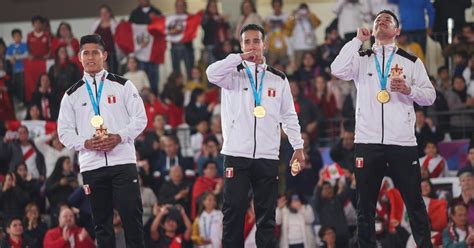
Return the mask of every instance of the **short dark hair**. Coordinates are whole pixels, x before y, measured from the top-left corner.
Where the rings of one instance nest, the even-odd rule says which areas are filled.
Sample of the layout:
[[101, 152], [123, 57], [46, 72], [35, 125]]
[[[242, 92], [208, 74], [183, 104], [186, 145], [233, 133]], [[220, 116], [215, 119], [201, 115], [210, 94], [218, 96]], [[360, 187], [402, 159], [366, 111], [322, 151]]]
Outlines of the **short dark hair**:
[[272, 0], [271, 5], [272, 6], [273, 6], [277, 3], [279, 3], [282, 7], [283, 5], [283, 0]]
[[325, 233], [327, 232], [325, 231], [332, 230], [335, 232], [335, 228], [331, 226], [322, 226], [319, 231], [318, 234], [318, 235], [320, 238], [321, 239], [323, 238]]
[[102, 50], [105, 50], [105, 44], [102, 39], [100, 35], [94, 34], [92, 35], [86, 35], [81, 37], [80, 42], [80, 50], [82, 50], [83, 45], [92, 43], [100, 46]]
[[9, 218], [7, 222], [6, 221], [6, 226], [4, 227], [8, 228], [10, 227], [13, 222], [13, 221], [18, 220], [21, 222], [22, 222], [22, 218], [19, 216], [14, 216], [10, 218]]
[[440, 66], [437, 71], [438, 74], [442, 72], [441, 71], [445, 70], [448, 71], [449, 71], [449, 68], [448, 67], [443, 65], [444, 66]]
[[265, 33], [264, 29], [261, 25], [255, 24], [248, 24], [241, 29], [240, 35], [241, 37], [244, 32], [251, 30], [259, 31], [262, 35], [262, 41], [266, 40], [265, 39]]
[[11, 32], [11, 36], [13, 36], [18, 33], [21, 37], [22, 35], [22, 31], [19, 29], [13, 29]]
[[383, 10], [382, 10], [376, 14], [376, 17], [383, 13], [391, 15], [394, 19], [396, 23], [396, 25], [397, 29], [400, 25], [399, 20], [395, 13], [389, 10], [385, 9]]
[[203, 166], [203, 170], [207, 169], [210, 164], [212, 164], [216, 165], [216, 169], [218, 165], [217, 162], [211, 159], [210, 159], [206, 161]]
[[31, 18], [31, 23], [36, 23], [34, 22], [38, 21], [42, 23], [44, 23], [44, 19], [45, 20], [42, 16], [38, 15], [36, 15]]

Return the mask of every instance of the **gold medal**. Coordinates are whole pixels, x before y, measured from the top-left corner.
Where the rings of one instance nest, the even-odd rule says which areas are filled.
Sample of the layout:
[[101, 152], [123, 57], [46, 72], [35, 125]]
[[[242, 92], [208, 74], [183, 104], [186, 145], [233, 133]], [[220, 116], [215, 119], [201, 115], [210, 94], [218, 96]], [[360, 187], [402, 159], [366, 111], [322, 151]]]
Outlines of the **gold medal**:
[[300, 163], [296, 160], [294, 160], [294, 161], [291, 165], [291, 172], [292, 176], [296, 176], [300, 171], [301, 167]]
[[265, 116], [266, 112], [265, 108], [262, 106], [256, 106], [254, 109], [254, 116], [258, 118], [263, 118]]
[[390, 98], [389, 92], [386, 90], [382, 90], [377, 93], [377, 99], [380, 103], [384, 104], [388, 102], [389, 102]]
[[91, 121], [90, 121], [93, 127], [97, 129], [98, 128], [99, 128], [103, 125], [104, 121], [102, 117], [98, 115], [94, 115], [96, 116], [92, 117]]

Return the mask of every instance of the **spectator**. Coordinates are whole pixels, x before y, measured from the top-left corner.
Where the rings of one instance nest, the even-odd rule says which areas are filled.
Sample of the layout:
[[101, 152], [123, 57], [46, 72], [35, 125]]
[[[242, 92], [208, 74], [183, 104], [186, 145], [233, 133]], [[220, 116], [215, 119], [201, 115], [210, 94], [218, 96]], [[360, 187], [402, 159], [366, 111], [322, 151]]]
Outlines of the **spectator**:
[[455, 34], [453, 38], [452, 43], [444, 48], [443, 53], [444, 57], [448, 57], [452, 56], [458, 52], [464, 52], [468, 54], [471, 54], [474, 50], [474, 33], [473, 28], [471, 24], [465, 24], [464, 26], [463, 24], [461, 31]]
[[42, 196], [41, 191], [42, 184], [36, 179], [33, 179], [31, 175], [28, 171], [25, 163], [21, 162], [21, 163], [17, 164], [15, 168], [16, 185], [20, 186], [28, 195], [30, 202], [33, 202], [41, 206], [44, 206], [44, 196]]
[[455, 76], [462, 76], [463, 71], [467, 68], [468, 64], [468, 53], [464, 51], [459, 51], [454, 54], [453, 63], [454, 68], [453, 69], [452, 75]]
[[467, 93], [470, 97], [474, 97], [474, 52], [472, 52], [469, 57], [468, 65], [464, 70], [462, 74], [464, 78], [467, 83]]
[[184, 158], [182, 156], [179, 152], [179, 143], [178, 139], [174, 136], [167, 136], [164, 141], [164, 151], [159, 157], [159, 161], [152, 161], [152, 172], [159, 171], [162, 177], [166, 177], [171, 169], [173, 167], [177, 165], [181, 166], [183, 171], [188, 175], [192, 169], [192, 159]]
[[143, 223], [147, 223], [148, 221], [152, 216], [153, 209], [154, 205], [158, 203], [157, 197], [151, 189], [143, 185], [143, 179], [144, 179], [142, 174], [140, 174], [139, 185], [140, 183], [140, 192], [142, 201], [143, 211]]
[[410, 234], [406, 230], [406, 229], [399, 225], [398, 220], [392, 220], [391, 225], [397, 227], [391, 231], [387, 226], [382, 218], [375, 218], [375, 225], [376, 243], [377, 247], [390, 248], [406, 247], [406, 244]]
[[470, 145], [468, 149], [468, 151], [467, 164], [459, 169], [457, 174], [458, 176], [464, 173], [465, 172], [472, 172], [474, 175], [474, 146], [472, 145]]
[[335, 230], [337, 239], [336, 243], [337, 247], [347, 247], [350, 236], [347, 221], [344, 212], [344, 208], [346, 201], [348, 201], [355, 190], [354, 185], [346, 186], [343, 180], [339, 180], [337, 194], [335, 194], [334, 189], [329, 182], [325, 181], [323, 174], [325, 170], [321, 170], [315, 192], [315, 209], [319, 216], [319, 219], [322, 226], [333, 226]]
[[30, 200], [27, 192], [20, 187], [17, 183], [16, 175], [11, 172], [6, 175], [2, 184], [2, 188], [0, 192], [0, 208], [2, 215], [3, 220], [7, 220], [15, 216], [23, 216], [23, 211], [25, 206], [28, 202]]
[[94, 33], [100, 35], [105, 45], [105, 50], [107, 53], [107, 59], [108, 71], [114, 73], [118, 73], [118, 60], [116, 51], [115, 46], [114, 36], [116, 28], [118, 24], [110, 7], [110, 6], [104, 4], [99, 7], [99, 17], [93, 24], [91, 29], [91, 33]]
[[74, 173], [72, 163], [69, 157], [60, 157], [57, 161], [54, 169], [51, 175], [46, 182], [46, 195], [50, 203], [50, 213], [53, 221], [56, 219], [60, 211], [60, 206], [67, 202], [69, 196], [78, 186], [77, 175]]
[[424, 143], [424, 152], [425, 156], [421, 157], [419, 160], [420, 166], [428, 169], [429, 174], [431, 179], [432, 178], [445, 177], [449, 176], [448, 167], [446, 160], [438, 153], [437, 143], [429, 140]]
[[59, 46], [55, 52], [55, 58], [54, 56], [55, 61], [54, 66], [50, 67], [48, 71], [48, 74], [56, 91], [62, 96], [66, 90], [70, 88], [74, 84], [81, 78], [80, 72], [76, 65], [72, 62], [71, 62], [67, 53], [67, 50], [65, 46]]
[[302, 57], [303, 61], [301, 66], [294, 74], [295, 80], [299, 82], [300, 87], [303, 91], [304, 96], [307, 96], [311, 94], [311, 90], [314, 79], [322, 73], [322, 69], [316, 62], [315, 55], [311, 52], [305, 52]]
[[424, 52], [419, 43], [418, 43], [414, 41], [409, 41], [409, 38], [406, 32], [401, 32], [399, 36], [396, 38], [397, 44], [398, 47], [406, 51], [411, 54], [415, 55], [417, 57], [426, 65]]
[[[27, 112], [25, 118], [26, 121], [33, 121], [44, 120], [39, 106], [34, 104], [30, 104], [27, 109]], [[31, 134], [28, 135], [32, 137], [36, 136], [36, 131], [38, 130], [32, 130]]]
[[216, 55], [216, 49], [218, 45], [226, 40], [226, 34], [229, 28], [229, 24], [226, 17], [219, 14], [216, 0], [208, 0], [205, 12], [203, 18], [202, 16], [201, 25], [204, 33], [203, 42], [205, 49], [204, 51], [207, 53], [207, 58], [206, 65], [212, 64], [213, 62], [217, 61]]
[[[461, 76], [454, 76], [452, 80], [452, 89], [445, 94], [448, 105], [450, 111], [460, 111], [469, 109], [474, 107], [474, 98], [467, 96], [467, 90], [464, 78]], [[473, 126], [472, 121], [473, 120], [471, 116], [463, 114], [455, 114], [451, 116], [450, 121], [451, 130], [450, 133], [452, 139], [459, 139], [466, 136], [471, 137], [469, 133], [469, 128], [467, 131], [466, 129]]]
[[[138, 0], [139, 6], [132, 11], [129, 18], [129, 21], [136, 24], [150, 24], [152, 17], [157, 17], [162, 15], [161, 11], [150, 4], [150, 0]], [[139, 67], [140, 69], [145, 71], [150, 81], [150, 85], [152, 90], [154, 94], [158, 94], [159, 70], [159, 65], [151, 62], [142, 61], [138, 61]]]
[[450, 215], [452, 221], [448, 227], [443, 231], [443, 247], [468, 247], [474, 245], [474, 231], [467, 221], [467, 209], [466, 205], [462, 204], [456, 204], [451, 208]]
[[64, 146], [59, 140], [58, 136], [56, 131], [50, 134], [41, 135], [34, 139], [34, 143], [39, 151], [43, 154], [45, 158], [46, 172], [46, 177], [49, 178], [52, 173], [59, 158], [64, 156], [68, 157], [72, 162], [74, 158], [74, 151], [66, 148]]
[[[316, 144], [312, 143], [309, 136], [306, 132], [301, 132], [301, 136], [304, 142], [303, 145], [303, 151], [305, 155], [306, 162], [304, 167], [300, 173], [296, 176], [290, 176], [291, 172], [291, 168], [286, 166], [286, 192], [291, 191], [300, 193], [308, 203], [313, 196], [314, 187], [308, 187], [311, 185], [316, 185], [319, 179], [319, 172], [323, 165], [323, 160], [320, 152]], [[285, 160], [285, 164], [289, 164], [290, 159], [289, 155]], [[290, 149], [290, 145], [288, 141], [285, 141], [284, 144]], [[289, 151], [288, 154], [291, 154]]]
[[84, 191], [83, 187], [77, 187], [69, 196], [67, 200], [67, 204], [71, 207], [78, 216], [76, 220], [77, 225], [84, 227], [93, 239], [95, 238], [94, 225], [95, 225], [94, 221], [92, 217], [92, 213], [91, 204]]
[[58, 117], [60, 100], [56, 90], [51, 86], [51, 82], [47, 73], [41, 74], [37, 83], [37, 87], [32, 96], [32, 104], [41, 107], [40, 110], [41, 114], [45, 120], [52, 121], [56, 121]]
[[465, 204], [467, 207], [467, 217], [469, 225], [473, 225], [474, 223], [474, 174], [470, 171], [466, 171], [468, 172], [461, 172], [463, 173], [458, 175], [461, 189], [461, 193], [459, 197], [453, 199], [451, 203], [451, 205], [461, 204]]
[[443, 94], [451, 89], [451, 83], [449, 73], [449, 68], [446, 66], [442, 66], [438, 68], [438, 76], [436, 82], [436, 88], [438, 88]]
[[24, 234], [24, 230], [21, 218], [19, 217], [14, 217], [10, 218], [6, 226], [6, 236], [2, 239], [0, 243], [0, 247], [5, 248], [21, 248], [25, 247], [26, 248], [31, 247], [32, 243], [31, 242]]
[[289, 17], [288, 28], [291, 32], [292, 42], [292, 49], [294, 54], [293, 59], [294, 68], [299, 68], [303, 59], [304, 54], [307, 52], [312, 52], [316, 47], [316, 38], [314, 30], [322, 23], [315, 14], [311, 12], [307, 4], [302, 2], [299, 6], [297, 10], [293, 11], [292, 15]]
[[[426, 39], [427, 35], [432, 35], [432, 31], [434, 23], [435, 11], [432, 4], [430, 0], [399, 0], [398, 2], [400, 13], [400, 17], [401, 25], [409, 38], [409, 42], [415, 41], [420, 44], [424, 52], [426, 52]], [[425, 11], [427, 12], [429, 22], [426, 26], [425, 15]]]
[[330, 226], [322, 226], [319, 231], [318, 234], [319, 237], [323, 244], [319, 247], [322, 248], [336, 248], [336, 233], [334, 228]]
[[431, 231], [437, 231], [442, 232], [447, 225], [448, 221], [446, 213], [448, 208], [447, 205], [447, 201], [443, 199], [438, 199], [433, 185], [429, 179], [425, 179], [421, 181], [421, 191], [426, 208], [429, 217], [431, 222]]
[[205, 92], [201, 89], [194, 89], [192, 92], [190, 101], [189, 105], [185, 109], [185, 116], [186, 122], [189, 126], [194, 127], [201, 121], [209, 121], [211, 117], [215, 104], [206, 104], [205, 100]]
[[45, 18], [38, 16], [34, 16], [31, 20], [33, 28], [32, 32], [28, 33], [27, 38], [27, 44], [29, 53], [31, 58], [44, 60], [49, 58], [50, 52], [51, 40], [51, 36], [49, 32], [45, 30], [46, 26]]
[[340, 37], [343, 37], [345, 42], [352, 40], [352, 38], [356, 37], [357, 29], [358, 27], [362, 26], [362, 15], [361, 3], [357, 0], [337, 0], [335, 4], [332, 9], [337, 16], [338, 20], [337, 32], [338, 31]]
[[[33, 142], [29, 138], [29, 132], [27, 126], [20, 126], [17, 131], [18, 133], [18, 140], [12, 143], [12, 148], [13, 152], [17, 154], [16, 156], [21, 156], [23, 161], [26, 163], [28, 170], [31, 174], [33, 179], [38, 179], [41, 183], [44, 182], [46, 170], [45, 166], [45, 162], [43, 154], [37, 149]], [[36, 117], [34, 113], [32, 117]], [[36, 113], [40, 113], [37, 110]], [[14, 170], [13, 166], [11, 169]]]
[[74, 36], [72, 32], [72, 29], [70, 24], [66, 22], [61, 22], [58, 27], [56, 35], [56, 37], [53, 37], [51, 41], [51, 56], [54, 56], [56, 54], [56, 50], [60, 47], [64, 46], [66, 49], [67, 56], [70, 58], [76, 58], [77, 60], [77, 56], [79, 52], [79, 42]]
[[68, 248], [72, 247], [81, 248], [91, 248], [95, 247], [94, 241], [90, 237], [85, 228], [82, 228], [76, 225], [75, 221], [75, 217], [71, 208], [65, 206], [60, 210], [59, 217], [59, 226], [48, 230], [45, 236], [44, 241], [44, 247], [53, 248]]
[[[307, 96], [311, 101], [322, 110], [325, 118], [330, 119], [334, 118], [338, 115], [338, 111], [336, 103], [336, 98], [334, 94], [328, 89], [327, 84], [327, 80], [323, 75], [319, 75], [313, 80], [311, 93]], [[329, 128], [330, 126], [325, 127]]]
[[222, 223], [223, 215], [221, 211], [216, 209], [217, 204], [217, 200], [215, 195], [211, 192], [207, 192], [202, 195], [201, 199], [201, 207], [202, 211], [198, 218], [195, 219], [193, 225], [191, 238], [195, 246], [202, 248], [217, 248], [221, 247], [222, 239], [222, 232], [223, 228]]
[[207, 137], [208, 136], [209, 128], [209, 122], [204, 120], [201, 120], [196, 126], [196, 128], [197, 132], [191, 136], [191, 144], [194, 154], [196, 154], [196, 158], [199, 155], [202, 150], [203, 146], [203, 142], [206, 136]]
[[190, 186], [187, 181], [184, 180], [183, 175], [183, 171], [180, 166], [173, 166], [170, 170], [169, 176], [169, 180], [166, 180], [163, 184], [158, 195], [159, 202], [162, 204], [179, 204], [189, 211], [189, 200]]
[[24, 61], [28, 56], [28, 48], [26, 43], [22, 42], [22, 33], [20, 29], [15, 29], [11, 32], [13, 43], [8, 46], [6, 53], [6, 59], [8, 59], [13, 67], [12, 83], [13, 89], [14, 94], [21, 103], [24, 99], [23, 100], [24, 85], [24, 79], [23, 75], [24, 71]]
[[425, 150], [425, 144], [429, 141], [436, 142], [440, 142], [444, 137], [443, 133], [434, 124], [433, 120], [430, 118], [425, 116], [424, 110], [418, 107], [415, 111], [415, 135], [417, 140], [418, 152], [420, 158], [425, 155], [424, 148]]
[[222, 128], [221, 120], [221, 116], [219, 115], [214, 115], [211, 119], [210, 129], [211, 131], [209, 135], [212, 135], [217, 138], [217, 139], [219, 143], [219, 147], [221, 147], [223, 143]]
[[258, 15], [255, 4], [253, 1], [249, 0], [242, 0], [241, 6], [240, 9], [241, 14], [238, 19], [236, 24], [233, 38], [236, 40], [240, 40], [241, 39], [241, 35], [240, 35], [242, 27], [243, 27], [249, 24], [256, 24], [262, 26], [263, 22], [260, 16]]
[[[191, 237], [192, 225], [183, 208], [181, 207], [173, 207], [170, 205], [165, 205], [159, 212], [155, 218], [150, 229], [151, 229], [151, 237], [154, 242], [154, 247], [173, 248], [179, 248], [183, 247], [182, 242], [185, 241], [189, 241]], [[178, 233], [178, 221], [184, 221], [185, 229], [184, 233]]]
[[38, 206], [34, 203], [28, 203], [25, 208], [25, 218], [23, 222], [24, 226], [24, 236], [28, 238], [31, 242], [31, 248], [39, 248], [43, 247], [43, 240], [48, 228], [46, 224], [42, 221], [39, 210]]
[[472, 6], [472, 2], [468, 0], [435, 0], [433, 4], [435, 11], [435, 16], [433, 30], [436, 33], [435, 38], [445, 46], [448, 40], [448, 27], [447, 23], [449, 18], [453, 19], [454, 23], [453, 31], [456, 33], [461, 30], [462, 26], [466, 24], [466, 19], [465, 10], [470, 8]]
[[148, 121], [146, 129], [148, 130], [156, 128], [154, 126], [155, 115], [159, 115], [164, 118], [168, 115], [169, 111], [169, 107], [164, 103], [148, 88], [144, 88], [141, 92], [141, 95], [144, 102], [145, 111], [147, 116]]
[[354, 123], [353, 121], [351, 127], [345, 130], [341, 133], [341, 137], [335, 145], [331, 147], [330, 152], [330, 156], [332, 160], [340, 165], [341, 167], [350, 171], [354, 171], [355, 159], [355, 150], [354, 141], [355, 137], [354, 128]]
[[150, 88], [150, 83], [148, 78], [146, 74], [143, 70], [139, 70], [138, 67], [138, 63], [137, 59], [133, 55], [129, 55], [128, 58], [127, 63], [127, 67], [128, 71], [123, 76], [128, 79], [134, 84], [138, 91], [139, 92], [143, 92], [141, 91], [145, 88]]
[[164, 102], [168, 105], [169, 109], [168, 122], [172, 127], [176, 127], [180, 124], [184, 122], [184, 108], [183, 110], [184, 102], [184, 79], [181, 73], [177, 71], [173, 71], [169, 76], [167, 82], [164, 86], [161, 96]]
[[288, 37], [289, 31], [287, 27], [287, 23], [289, 15], [283, 12], [282, 13], [283, 4], [283, 0], [272, 0], [272, 4], [273, 14], [265, 18], [264, 26], [266, 33], [268, 36], [268, 53], [266, 58], [267, 62], [266, 63], [271, 65], [280, 64], [285, 66], [289, 64], [289, 59], [288, 55], [289, 49], [289, 42]]
[[195, 182], [193, 186], [191, 208], [191, 218], [194, 219], [199, 211], [200, 210], [195, 208], [201, 205], [199, 200], [203, 200], [202, 196], [206, 192], [211, 192], [215, 197], [219, 197], [221, 195], [223, 186], [223, 179], [217, 175], [217, 162], [209, 160], [203, 165], [203, 175], [198, 177]]
[[200, 89], [204, 90], [207, 89], [207, 81], [204, 80], [201, 69], [198, 67], [193, 67], [191, 71], [191, 77], [187, 82], [185, 86], [186, 93], [185, 96], [185, 103], [186, 107], [189, 104], [190, 100], [190, 96], [193, 90], [196, 89]]
[[314, 215], [312, 207], [308, 204], [302, 196], [297, 194], [289, 193], [287, 197], [281, 197], [278, 201], [276, 212], [276, 224], [281, 226], [281, 232], [279, 248], [296, 247], [315, 247], [315, 239], [312, 228], [312, 224], [314, 220]]
[[223, 176], [223, 167], [224, 159], [222, 154], [220, 154], [219, 149], [220, 151], [218, 140], [213, 136], [208, 136], [203, 142], [203, 146], [201, 155], [198, 157], [197, 162], [197, 170], [199, 175], [203, 175], [204, 163], [205, 165], [206, 161], [212, 160], [212, 161], [216, 162], [217, 166], [217, 175], [222, 176]]
[[319, 132], [323, 129], [323, 117], [322, 113], [320, 109], [301, 94], [300, 93], [300, 88], [297, 82], [292, 79], [289, 81], [291, 93], [293, 97], [295, 108], [301, 126], [301, 130], [305, 131], [310, 136], [310, 140], [313, 141], [317, 140]]
[[[449, 131], [449, 116], [442, 116], [444, 115], [437, 116], [436, 113], [449, 111], [448, 104], [445, 97], [444, 93], [440, 91], [436, 84], [436, 80], [432, 77], [430, 77], [430, 80], [436, 92], [436, 99], [433, 105], [427, 107], [423, 107], [428, 116], [432, 118], [434, 125], [438, 127], [443, 134], [443, 136], [448, 129]], [[448, 81], [449, 83], [449, 79], [448, 77]]]
[[4, 59], [3, 61], [0, 57], [0, 104], [2, 107], [2, 109], [0, 109], [0, 120], [4, 121], [7, 120], [14, 120], [16, 119], [14, 109], [13, 102], [10, 96], [11, 88], [14, 86], [11, 86], [10, 82], [10, 75], [8, 75], [5, 66], [7, 62]]
[[329, 72], [331, 64], [339, 53], [342, 48], [343, 44], [343, 40], [339, 37], [338, 30], [332, 27], [328, 27], [325, 31], [325, 39], [323, 44], [319, 45], [316, 49], [316, 58], [319, 64], [323, 71]]

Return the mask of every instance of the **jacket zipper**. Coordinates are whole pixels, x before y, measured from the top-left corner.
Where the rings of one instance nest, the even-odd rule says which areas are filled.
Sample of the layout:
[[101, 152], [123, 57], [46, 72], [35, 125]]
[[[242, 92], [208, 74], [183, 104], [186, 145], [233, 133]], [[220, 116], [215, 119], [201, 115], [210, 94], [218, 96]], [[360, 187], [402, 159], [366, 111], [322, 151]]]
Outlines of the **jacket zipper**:
[[[382, 132], [381, 142], [383, 145], [384, 139], [384, 105], [382, 102], [381, 104], [382, 112], [381, 110], [382, 116], [381, 115]], [[384, 46], [382, 46], [382, 74], [383, 78], [385, 76], [384, 73], [385, 59], [385, 55]]]
[[[256, 141], [257, 143], [256, 136], [256, 125], [257, 119], [255, 115], [254, 116], [254, 143], [253, 158], [255, 158], [256, 150]], [[255, 64], [255, 86], [257, 93], [258, 91], [258, 79], [257, 75], [258, 71], [257, 68], [257, 64]], [[254, 104], [255, 108], [257, 106], [256, 99], [254, 100]]]
[[[95, 79], [95, 75], [94, 78], [94, 79], [93, 83], [95, 88], [96, 98], [97, 98], [98, 91], [97, 90], [97, 84]], [[107, 167], [108, 165], [107, 153], [104, 151], [105, 160], [106, 164]], [[98, 110], [99, 116], [100, 114], [100, 102], [97, 103]]]

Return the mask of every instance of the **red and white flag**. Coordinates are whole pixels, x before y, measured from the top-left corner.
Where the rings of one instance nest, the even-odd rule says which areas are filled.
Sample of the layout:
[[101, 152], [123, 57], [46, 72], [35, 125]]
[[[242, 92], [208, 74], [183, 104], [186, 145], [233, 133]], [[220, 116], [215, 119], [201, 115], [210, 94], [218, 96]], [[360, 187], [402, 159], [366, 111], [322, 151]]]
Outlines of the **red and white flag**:
[[162, 64], [164, 61], [164, 54], [166, 50], [166, 41], [164, 36], [160, 34], [152, 34], [148, 31], [149, 25], [143, 24], [134, 24], [130, 22], [122, 21], [117, 26], [114, 37], [117, 47], [125, 54], [133, 53], [137, 59], [143, 62], [151, 62], [157, 64]]
[[274, 88], [268, 88], [268, 96], [271, 97], [276, 97], [276, 89]]
[[153, 18], [152, 23], [148, 26], [148, 30], [151, 34], [158, 35], [165, 35], [167, 41], [172, 42], [190, 42], [195, 38], [201, 23], [201, 19], [204, 13], [203, 11], [199, 11], [198, 13], [194, 14], [181, 14], [162, 16], [157, 17]]
[[428, 170], [430, 174], [430, 178], [436, 178], [441, 176], [446, 169], [446, 162], [444, 158], [442, 156], [438, 155], [434, 157], [433, 157], [426, 155], [424, 157], [420, 158], [420, 166], [425, 168], [428, 169]]
[[108, 95], [107, 98], [108, 104], [112, 104], [116, 103], [116, 96], [114, 95]]
[[340, 165], [338, 163], [334, 163], [324, 168], [323, 177], [327, 180], [333, 179], [337, 179], [343, 176], [344, 176], [344, 172]]
[[21, 126], [26, 126], [28, 129], [30, 138], [35, 138], [39, 136], [52, 133], [56, 130], [57, 126], [57, 123], [52, 121], [36, 120], [25, 120], [23, 121], [6, 121], [5, 123], [7, 130], [12, 138], [17, 138], [17, 133], [16, 135], [17, 129]]

